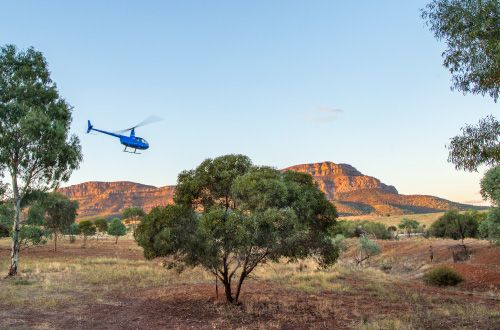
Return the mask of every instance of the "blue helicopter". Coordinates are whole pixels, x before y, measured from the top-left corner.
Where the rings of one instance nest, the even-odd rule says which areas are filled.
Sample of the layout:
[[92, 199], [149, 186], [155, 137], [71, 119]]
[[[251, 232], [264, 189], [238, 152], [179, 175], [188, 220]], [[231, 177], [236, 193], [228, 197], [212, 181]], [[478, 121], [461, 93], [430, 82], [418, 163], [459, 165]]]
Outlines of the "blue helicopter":
[[[147, 150], [149, 147], [149, 143], [144, 139], [135, 135], [135, 129], [142, 126], [161, 120], [161, 118], [155, 117], [149, 117], [149, 118], [138, 124], [130, 128], [116, 132], [111, 132], [98, 129], [94, 128], [89, 119], [88, 122], [87, 133], [94, 131], [116, 137], [120, 139], [120, 143], [124, 145], [125, 147], [123, 151], [131, 153], [138, 154], [137, 150]], [[130, 136], [119, 134], [130, 131]], [[133, 151], [128, 151], [127, 148], [133, 149]]]

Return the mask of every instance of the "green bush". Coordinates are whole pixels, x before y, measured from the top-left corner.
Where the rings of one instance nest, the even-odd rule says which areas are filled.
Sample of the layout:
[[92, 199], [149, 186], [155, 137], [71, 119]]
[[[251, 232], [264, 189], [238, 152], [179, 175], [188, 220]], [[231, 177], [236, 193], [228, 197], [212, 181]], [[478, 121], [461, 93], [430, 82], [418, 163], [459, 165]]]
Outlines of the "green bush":
[[450, 268], [445, 266], [439, 266], [441, 267], [436, 267], [432, 269], [425, 273], [423, 278], [425, 283], [429, 285], [442, 286], [453, 286], [458, 284], [463, 281], [463, 278], [456, 272]]
[[390, 230], [383, 224], [378, 222], [370, 221], [366, 220], [354, 221], [348, 221], [345, 220], [337, 222], [335, 233], [340, 234], [347, 238], [357, 237], [361, 236], [360, 231], [365, 233], [378, 239], [391, 239], [392, 237]]
[[0, 238], [7, 237], [11, 236], [10, 235], [10, 231], [8, 227], [2, 223], [0, 223]]

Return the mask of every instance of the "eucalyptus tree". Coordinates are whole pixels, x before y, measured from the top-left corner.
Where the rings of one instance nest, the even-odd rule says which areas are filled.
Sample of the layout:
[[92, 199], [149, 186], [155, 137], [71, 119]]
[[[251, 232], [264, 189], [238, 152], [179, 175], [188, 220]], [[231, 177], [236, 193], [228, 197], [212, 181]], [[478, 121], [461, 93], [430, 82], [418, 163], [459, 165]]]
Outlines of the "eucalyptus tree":
[[213, 274], [224, 286], [226, 300], [231, 303], [238, 303], [243, 283], [258, 265], [283, 258], [293, 261], [315, 256], [321, 266], [327, 267], [335, 262], [339, 256], [341, 249], [333, 234], [337, 216], [336, 209], [326, 198], [308, 174], [293, 172], [283, 172], [267, 167], [254, 167], [249, 158], [242, 155], [227, 155], [212, 159], [207, 159], [194, 170], [182, 172], [179, 176], [173, 205], [153, 209], [138, 226], [135, 237], [144, 252], [146, 258], [173, 256], [172, 266], [202, 266]]
[[8, 276], [17, 275], [19, 263], [21, 210], [24, 197], [33, 189], [46, 190], [57, 187], [60, 183], [68, 180], [73, 170], [77, 168], [82, 159], [81, 148], [77, 137], [68, 135], [72, 118], [72, 108], [59, 94], [56, 85], [51, 79], [46, 60], [42, 53], [32, 48], [20, 51], [13, 45], [7, 45], [0, 48], [0, 168], [8, 172], [11, 181], [10, 188], [15, 211], [12, 233], [11, 260]]

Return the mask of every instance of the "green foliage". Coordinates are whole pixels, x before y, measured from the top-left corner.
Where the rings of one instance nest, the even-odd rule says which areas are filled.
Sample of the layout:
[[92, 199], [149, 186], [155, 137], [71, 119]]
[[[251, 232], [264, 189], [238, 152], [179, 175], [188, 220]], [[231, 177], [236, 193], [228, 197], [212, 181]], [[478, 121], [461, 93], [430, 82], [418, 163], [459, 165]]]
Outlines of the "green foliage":
[[78, 223], [78, 232], [85, 237], [88, 236], [92, 236], [96, 234], [96, 228], [94, 224], [91, 221], [85, 220]]
[[123, 236], [126, 235], [127, 231], [126, 227], [119, 218], [115, 218], [113, 219], [112, 219], [109, 225], [107, 230], [109, 235], [114, 236], [116, 237], [116, 241], [117, 241], [119, 236]]
[[122, 218], [125, 219], [135, 219], [139, 218], [139, 219], [145, 216], [145, 214], [144, 210], [140, 207], [131, 207], [124, 209], [122, 213]]
[[379, 254], [381, 251], [381, 249], [377, 242], [374, 241], [369, 239], [368, 237], [363, 236], [359, 238], [357, 245], [357, 253], [356, 253], [354, 258], [356, 262], [358, 265], [362, 263], [364, 261], [375, 255]]
[[68, 227], [63, 230], [63, 234], [68, 235], [79, 235], [80, 233], [79, 224], [75, 222]]
[[42, 190], [56, 186], [60, 183], [68, 180], [73, 170], [77, 168], [82, 159], [81, 149], [78, 138], [74, 135], [69, 135], [71, 120], [71, 107], [59, 94], [55, 84], [51, 79], [47, 63], [42, 53], [30, 48], [25, 51], [18, 51], [14, 45], [7, 45], [0, 48], [0, 166], [1, 176], [5, 170], [11, 175], [12, 184], [13, 202], [15, 206], [15, 212], [12, 236], [12, 249], [9, 276], [16, 276], [18, 267], [20, 244], [20, 219], [23, 200], [34, 188]]
[[432, 0], [421, 13], [423, 17], [438, 40], [445, 40], [447, 48], [443, 54], [445, 67], [449, 69], [453, 80], [452, 88], [466, 93], [481, 94], [489, 94], [496, 102], [499, 96], [500, 88], [500, 48], [499, 44], [500, 36], [500, 6], [498, 0]]
[[46, 195], [46, 197], [43, 201], [43, 205], [45, 209], [46, 213], [45, 222], [45, 226], [53, 232], [60, 232], [71, 225], [75, 221], [77, 213], [78, 206], [78, 202], [69, 200], [66, 196], [54, 192]]
[[485, 216], [477, 212], [478, 211], [468, 212], [461, 214], [456, 211], [448, 211], [430, 226], [430, 234], [435, 237], [444, 237], [451, 238], [456, 240], [468, 237], [477, 237], [478, 233], [478, 228], [480, 219]]
[[0, 223], [0, 238], [7, 237], [11, 236], [10, 235], [10, 228], [6, 225], [4, 223]]
[[463, 278], [456, 272], [450, 268], [445, 266], [439, 266], [432, 269], [425, 273], [423, 277], [425, 283], [429, 285], [440, 286], [454, 286], [458, 284], [463, 281]]
[[495, 166], [500, 163], [500, 145], [499, 141], [500, 133], [500, 122], [492, 115], [480, 120], [477, 126], [467, 125], [461, 129], [463, 134], [452, 138], [448, 147], [449, 151], [448, 161], [454, 164], [456, 169], [460, 169], [468, 171], [476, 171], [480, 165]]
[[[490, 201], [495, 205], [500, 207], [500, 166], [495, 166], [487, 171], [482, 179], [480, 184], [481, 186], [481, 194], [483, 198]], [[499, 134], [500, 136], [500, 131]]]
[[107, 232], [108, 228], [108, 222], [106, 219], [102, 218], [97, 218], [99, 219], [94, 220], [94, 224], [98, 232], [103, 233]]
[[24, 223], [27, 224], [32, 225], [36, 225], [40, 226], [44, 225], [45, 217], [45, 209], [41, 202], [40, 201], [36, 201], [29, 207], [27, 217]]
[[419, 229], [420, 225], [421, 224], [417, 221], [412, 219], [403, 218], [399, 224], [398, 225], [399, 228], [405, 230], [410, 237], [411, 233], [415, 232]]
[[[201, 266], [210, 271], [221, 280], [225, 288], [226, 297], [229, 302], [237, 303], [242, 283], [259, 264], [284, 258], [295, 260], [313, 256], [325, 267], [334, 263], [340, 254], [342, 242], [341, 237], [332, 237], [337, 215], [336, 210], [314, 183], [310, 175], [293, 172], [281, 172], [272, 168], [252, 166], [250, 158], [240, 155], [228, 155], [212, 159], [207, 159], [194, 170], [182, 172], [179, 176], [174, 200], [177, 204], [152, 210], [139, 225], [135, 237], [147, 258], [162, 256], [174, 256], [177, 265]], [[234, 295], [230, 283], [238, 276], [236, 291]]]
[[43, 245], [47, 243], [48, 239], [50, 236], [50, 232], [41, 226], [33, 225], [23, 225], [20, 229], [20, 244], [25, 247], [35, 246], [39, 245]]
[[0, 203], [0, 223], [3, 227], [8, 228], [9, 232], [12, 229], [14, 216], [14, 206], [10, 203]]
[[491, 209], [486, 218], [480, 224], [478, 229], [480, 237], [489, 240], [493, 244], [500, 245], [500, 207], [496, 207]]
[[335, 230], [335, 232], [349, 238], [358, 237], [364, 234], [371, 236], [373, 236], [378, 239], [391, 239], [392, 237], [390, 230], [384, 224], [377, 222], [366, 220], [361, 220], [353, 221], [341, 220], [343, 221], [338, 221]]

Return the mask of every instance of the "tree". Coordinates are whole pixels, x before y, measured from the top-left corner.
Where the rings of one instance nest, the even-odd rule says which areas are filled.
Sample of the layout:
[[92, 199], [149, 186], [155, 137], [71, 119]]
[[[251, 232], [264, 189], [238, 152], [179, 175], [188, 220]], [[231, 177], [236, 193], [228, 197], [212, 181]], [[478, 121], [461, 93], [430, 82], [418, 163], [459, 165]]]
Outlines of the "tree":
[[81, 235], [82, 235], [84, 239], [83, 248], [86, 248], [86, 244], [87, 238], [88, 236], [92, 236], [96, 234], [96, 228], [94, 224], [90, 221], [86, 220], [79, 222], [78, 226], [78, 230]]
[[449, 147], [448, 145], [449, 153], [448, 161], [454, 164], [456, 169], [460, 169], [472, 172], [477, 170], [480, 165], [497, 166], [500, 162], [500, 145], [499, 141], [500, 133], [500, 122], [496, 120], [494, 116], [490, 115], [485, 118], [480, 120], [477, 126], [467, 125], [461, 129], [462, 135], [452, 138]]
[[123, 218], [125, 223], [129, 224], [132, 228], [134, 235], [138, 224], [145, 215], [145, 213], [143, 209], [139, 207], [130, 207], [123, 210], [122, 217]]
[[153, 209], [138, 226], [135, 237], [144, 252], [146, 258], [173, 256], [172, 265], [202, 266], [213, 274], [224, 286], [226, 300], [231, 303], [238, 303], [243, 283], [258, 265], [270, 261], [277, 261], [281, 258], [297, 260], [315, 256], [321, 266], [326, 267], [337, 261], [341, 248], [341, 240], [334, 239], [333, 231], [337, 215], [335, 207], [329, 202], [308, 174], [293, 172], [281, 172], [271, 168], [253, 166], [249, 158], [241, 155], [227, 155], [212, 159], [207, 159], [194, 170], [182, 172], [179, 176], [173, 205]]
[[408, 237], [410, 237], [412, 232], [414, 232], [419, 229], [420, 224], [418, 221], [411, 219], [403, 218], [399, 224], [398, 227], [401, 229], [405, 230], [407, 233]]
[[108, 228], [108, 222], [107, 220], [103, 218], [99, 218], [94, 221], [94, 224], [96, 228], [97, 232], [97, 241], [99, 233], [103, 234], [107, 232]]
[[481, 188], [481, 194], [484, 199], [491, 201], [492, 204], [500, 207], [500, 165], [492, 168], [487, 171], [482, 179], [480, 184]]
[[70, 225], [70, 226], [65, 229], [64, 228], [63, 234], [71, 236], [70, 237], [70, 243], [74, 243], [76, 240], [75, 236], [80, 234], [79, 226], [78, 223], [75, 222]]
[[444, 65], [452, 75], [452, 88], [464, 93], [481, 94], [489, 94], [496, 102], [499, 96], [500, 88], [500, 49], [499, 45], [500, 35], [500, 6], [498, 0], [433, 0], [422, 11], [422, 16], [438, 40], [445, 40], [447, 48], [442, 55], [444, 59]]
[[45, 189], [57, 186], [61, 182], [67, 181], [72, 171], [77, 168], [82, 158], [81, 150], [77, 136], [68, 136], [71, 120], [71, 107], [64, 99], [60, 97], [55, 84], [51, 79], [46, 60], [41, 53], [32, 48], [18, 52], [15, 46], [9, 45], [0, 48], [0, 169], [4, 168], [9, 174], [11, 181], [12, 198], [15, 210], [12, 234], [11, 261], [8, 276], [16, 276], [19, 263], [20, 237], [20, 218], [23, 199], [33, 188]]
[[54, 251], [57, 252], [57, 242], [58, 234], [62, 232], [74, 223], [77, 215], [78, 203], [77, 201], [72, 201], [65, 196], [53, 191], [52, 193], [47, 194], [43, 201], [46, 214], [45, 219], [45, 227], [50, 230], [54, 237]]
[[479, 236], [490, 241], [491, 244], [500, 245], [500, 207], [496, 207], [491, 209], [487, 216], [484, 220], [480, 222], [478, 230], [479, 232]]
[[357, 245], [357, 252], [354, 257], [355, 260], [357, 265], [360, 265], [364, 261], [375, 255], [379, 254], [381, 251], [380, 246], [374, 241], [365, 236], [363, 236], [359, 238]]
[[119, 218], [115, 218], [111, 220], [111, 221], [108, 228], [108, 234], [112, 236], [115, 236], [115, 243], [116, 245], [118, 241], [118, 237], [126, 235], [127, 231], [126, 227]]
[[468, 237], [477, 237], [479, 221], [480, 217], [477, 212], [468, 212], [461, 214], [456, 211], [448, 211], [431, 225], [430, 230], [430, 235], [437, 237], [448, 237], [456, 240], [461, 239], [462, 244], [465, 248], [464, 239]]

